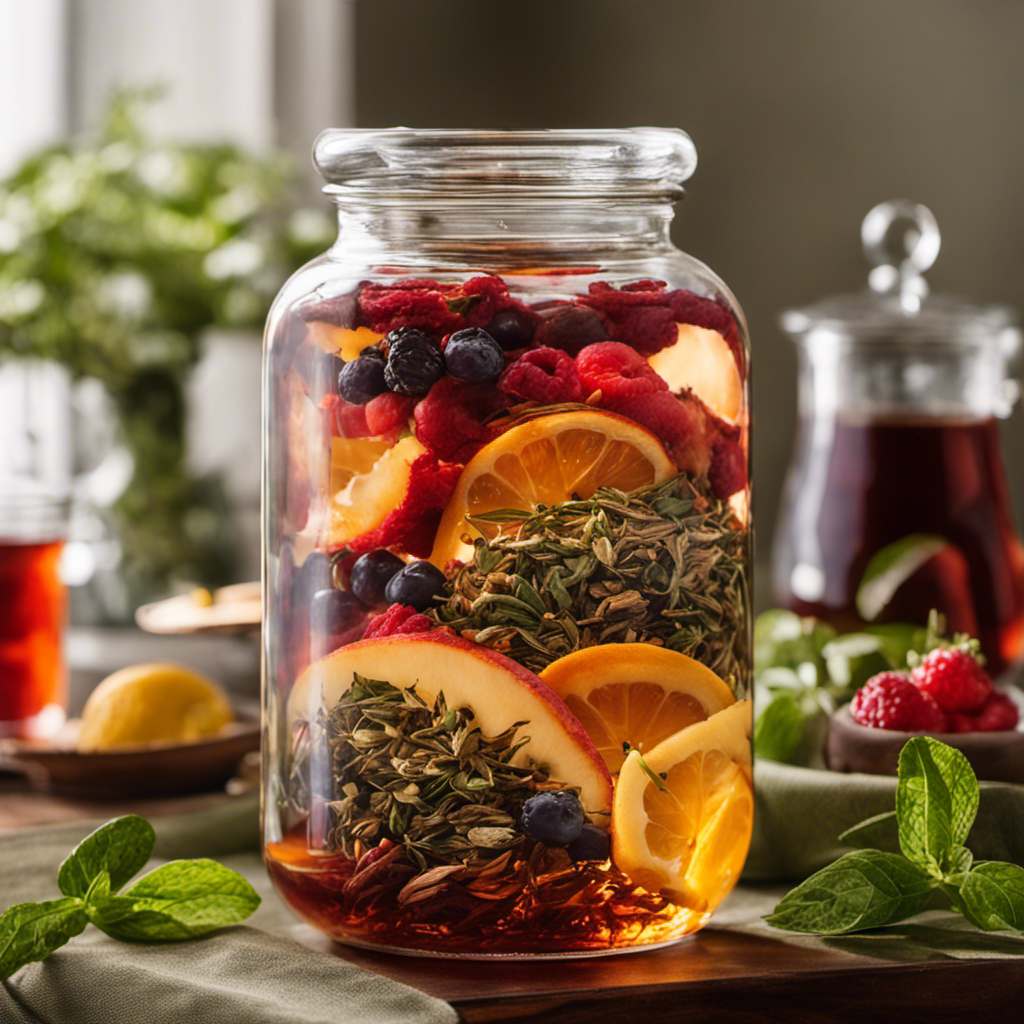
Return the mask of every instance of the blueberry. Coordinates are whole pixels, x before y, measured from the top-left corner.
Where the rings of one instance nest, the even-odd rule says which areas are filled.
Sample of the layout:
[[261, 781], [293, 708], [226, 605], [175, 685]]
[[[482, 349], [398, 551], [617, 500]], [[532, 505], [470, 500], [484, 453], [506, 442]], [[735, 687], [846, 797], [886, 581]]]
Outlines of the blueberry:
[[444, 351], [444, 360], [449, 374], [458, 380], [469, 383], [491, 383], [497, 380], [504, 368], [503, 350], [497, 341], [486, 331], [480, 328], [469, 328], [453, 333], [449, 338]]
[[411, 328], [400, 328], [389, 333], [384, 340], [388, 352], [387, 361], [384, 370], [384, 379], [388, 388], [400, 394], [411, 395], [425, 394], [445, 373], [444, 358], [432, 340], [421, 331]]
[[587, 345], [609, 339], [607, 331], [596, 313], [588, 307], [566, 304], [546, 310], [541, 314], [542, 319], [535, 332], [534, 341], [538, 346], [556, 348], [575, 356]]
[[580, 836], [585, 820], [584, 812], [578, 797], [571, 790], [541, 792], [525, 801], [520, 816], [520, 825], [523, 831], [530, 839], [548, 846], [566, 846]]
[[356, 597], [348, 592], [332, 589], [326, 589], [314, 593], [310, 606], [310, 634], [311, 658], [317, 659], [330, 653], [352, 637], [342, 635], [355, 628], [366, 615], [365, 609]]
[[499, 311], [486, 326], [487, 333], [505, 350], [511, 350], [521, 348], [529, 345], [534, 333], [534, 322], [526, 312], [514, 308]]
[[412, 561], [390, 578], [385, 588], [385, 598], [386, 602], [412, 606], [422, 612], [434, 603], [433, 599], [444, 591], [447, 581], [444, 573], [427, 560]]
[[389, 389], [385, 380], [385, 363], [379, 354], [375, 355], [367, 353], [345, 364], [338, 375], [338, 392], [345, 401], [357, 405], [362, 405]]
[[377, 605], [385, 600], [385, 590], [388, 583], [394, 575], [404, 567], [405, 563], [397, 556], [385, 549], [377, 549], [361, 556], [354, 563], [350, 572], [349, 583], [351, 590], [363, 603], [369, 606]]
[[577, 837], [567, 845], [567, 851], [573, 861], [603, 861], [608, 859], [610, 855], [610, 837], [607, 832], [593, 825], [585, 824]]

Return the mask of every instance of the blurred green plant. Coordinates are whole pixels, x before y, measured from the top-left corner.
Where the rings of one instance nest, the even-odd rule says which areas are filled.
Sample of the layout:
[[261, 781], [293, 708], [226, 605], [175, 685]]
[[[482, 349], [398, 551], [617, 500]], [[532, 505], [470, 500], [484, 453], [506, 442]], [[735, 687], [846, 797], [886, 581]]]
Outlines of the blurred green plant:
[[219, 479], [192, 475], [185, 462], [185, 381], [201, 354], [202, 334], [211, 327], [259, 329], [280, 283], [295, 269], [322, 250], [330, 239], [330, 219], [308, 210], [294, 210], [289, 165], [283, 156], [255, 157], [232, 145], [171, 145], [152, 140], [141, 127], [144, 108], [158, 98], [158, 89], [123, 91], [113, 96], [100, 129], [89, 138], [50, 147], [32, 156], [0, 185], [0, 355], [51, 358], [67, 366], [75, 377], [97, 377], [110, 392], [135, 463], [134, 478], [114, 509], [124, 549], [123, 573], [130, 597], [137, 601], [182, 582], [218, 585], [232, 578], [238, 552]]

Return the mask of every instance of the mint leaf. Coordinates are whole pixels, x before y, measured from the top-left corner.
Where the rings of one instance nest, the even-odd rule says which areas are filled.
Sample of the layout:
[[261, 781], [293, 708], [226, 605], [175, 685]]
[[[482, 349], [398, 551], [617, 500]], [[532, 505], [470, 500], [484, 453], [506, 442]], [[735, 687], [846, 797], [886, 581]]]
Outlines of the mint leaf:
[[119, 896], [107, 897], [89, 906], [89, 919], [111, 937], [125, 941], [153, 942], [187, 939], [244, 920], [259, 906], [260, 897], [243, 877], [211, 859], [173, 861], [152, 871]]
[[960, 889], [962, 912], [977, 927], [986, 931], [1010, 931], [1024, 933], [1024, 869], [1015, 864], [1004, 862], [983, 862], [974, 867], [967, 875]]
[[869, 561], [855, 598], [858, 614], [869, 623], [881, 613], [901, 586], [928, 561], [944, 548], [948, 546], [948, 542], [941, 536], [922, 534], [911, 534], [882, 548]]
[[847, 829], [837, 837], [838, 842], [852, 847], [871, 848], [877, 849], [889, 844], [888, 840], [896, 833], [896, 811], [889, 811], [870, 817]]
[[908, 859], [922, 866], [936, 878], [945, 878], [950, 874], [954, 849], [965, 842], [978, 809], [979, 789], [972, 767], [961, 752], [927, 736], [919, 736], [907, 741], [899, 757], [896, 803], [900, 848]]
[[8, 978], [21, 967], [31, 962], [42, 960], [83, 930], [88, 922], [82, 901], [73, 896], [39, 903], [23, 903], [12, 906], [0, 916], [0, 980]]
[[865, 849], [848, 854], [814, 874], [786, 895], [765, 919], [770, 925], [783, 930], [824, 935], [835, 935], [888, 925], [908, 918], [922, 911], [931, 897], [934, 884], [925, 871], [898, 855]]
[[787, 762], [794, 758], [800, 749], [804, 735], [807, 718], [798, 701], [790, 693], [781, 693], [774, 697], [759, 715], [754, 728], [754, 749], [757, 756], [780, 762]]
[[155, 833], [147, 820], [137, 815], [127, 815], [113, 820], [100, 827], [84, 839], [61, 864], [58, 876], [58, 888], [67, 896], [84, 897], [95, 878], [103, 871], [108, 872], [111, 891], [116, 892], [145, 865], [149, 858], [155, 842]]

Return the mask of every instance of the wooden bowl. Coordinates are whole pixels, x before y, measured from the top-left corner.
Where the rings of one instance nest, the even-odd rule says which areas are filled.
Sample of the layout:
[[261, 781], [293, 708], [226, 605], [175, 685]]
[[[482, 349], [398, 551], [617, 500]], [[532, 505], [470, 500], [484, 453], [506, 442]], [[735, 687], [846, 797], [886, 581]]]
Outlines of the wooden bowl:
[[[827, 766], [835, 771], [890, 775], [897, 775], [899, 754], [906, 742], [920, 733], [887, 730], [863, 726], [853, 720], [848, 704], [832, 714], [829, 721], [825, 753]], [[980, 780], [1024, 783], [1024, 731], [1014, 730], [997, 732], [953, 733], [927, 733], [964, 753]]]

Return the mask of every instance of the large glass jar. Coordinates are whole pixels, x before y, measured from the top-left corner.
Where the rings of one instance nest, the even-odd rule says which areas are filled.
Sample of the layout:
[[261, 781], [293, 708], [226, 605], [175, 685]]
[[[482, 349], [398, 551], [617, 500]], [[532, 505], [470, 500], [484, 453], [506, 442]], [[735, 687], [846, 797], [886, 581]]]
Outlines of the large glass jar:
[[931, 608], [944, 614], [948, 630], [977, 636], [992, 676], [1011, 675], [1024, 655], [1024, 550], [1016, 533], [1002, 456], [999, 421], [1009, 416], [1019, 388], [1008, 372], [1021, 340], [1011, 310], [998, 306], [980, 307], [952, 297], [929, 294], [923, 275], [937, 255], [941, 237], [928, 208], [904, 200], [880, 204], [866, 216], [861, 233], [872, 269], [869, 290], [785, 313], [781, 324], [799, 344], [799, 428], [774, 545], [773, 578], [776, 601], [798, 613], [823, 618], [842, 630], [855, 630], [870, 622], [926, 623]]
[[268, 869], [280, 893], [304, 919], [336, 939], [357, 944], [462, 956], [587, 955], [667, 942], [701, 927], [740, 875], [751, 829], [747, 342], [742, 312], [720, 279], [670, 243], [671, 205], [696, 163], [692, 141], [679, 130], [497, 132], [391, 130], [325, 131], [314, 154], [340, 218], [337, 244], [290, 279], [268, 318], [265, 368], [264, 844]]

